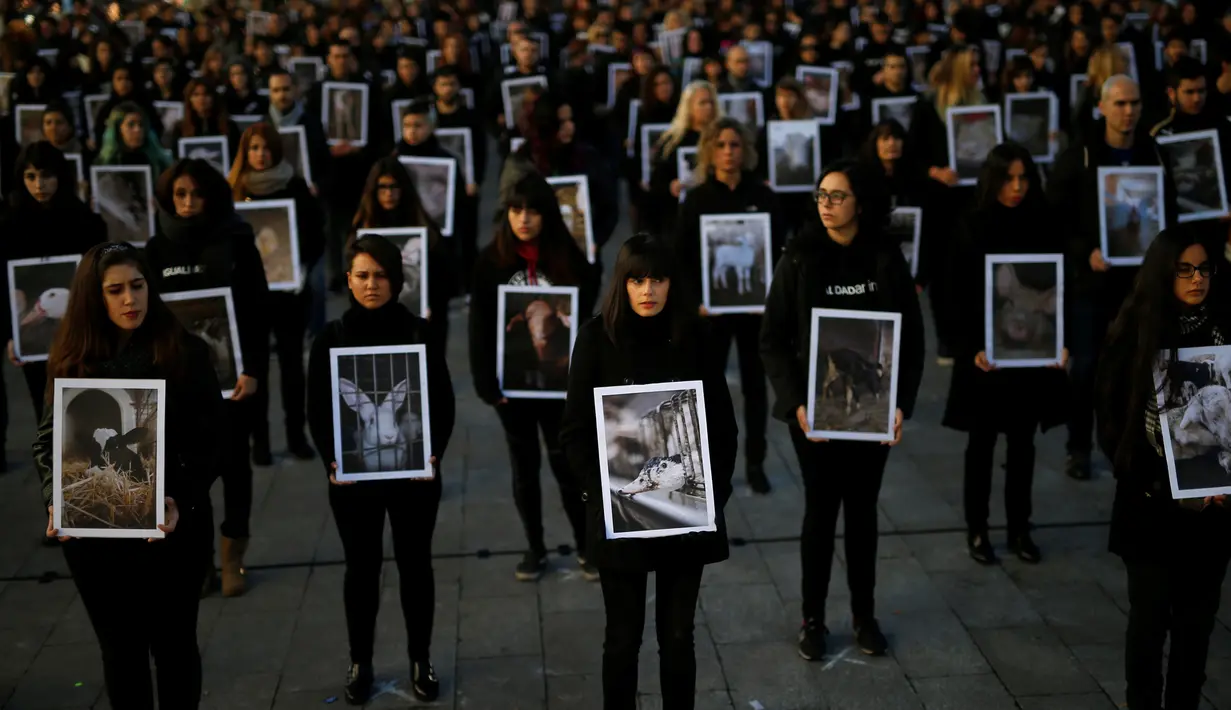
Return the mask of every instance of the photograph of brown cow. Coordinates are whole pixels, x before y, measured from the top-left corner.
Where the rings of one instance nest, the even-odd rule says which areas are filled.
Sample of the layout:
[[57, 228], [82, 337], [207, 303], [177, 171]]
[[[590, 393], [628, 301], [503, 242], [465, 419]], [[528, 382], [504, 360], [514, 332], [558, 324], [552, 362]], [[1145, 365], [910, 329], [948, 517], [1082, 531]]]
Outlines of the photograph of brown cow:
[[576, 319], [578, 287], [502, 285], [498, 290], [497, 375], [506, 398], [548, 398], [563, 399], [567, 391], [570, 356], [578, 324]]
[[892, 440], [892, 417], [895, 409], [900, 314], [875, 312], [818, 309], [813, 309], [812, 318], [808, 414], [813, 436], [829, 439], [874, 440]]

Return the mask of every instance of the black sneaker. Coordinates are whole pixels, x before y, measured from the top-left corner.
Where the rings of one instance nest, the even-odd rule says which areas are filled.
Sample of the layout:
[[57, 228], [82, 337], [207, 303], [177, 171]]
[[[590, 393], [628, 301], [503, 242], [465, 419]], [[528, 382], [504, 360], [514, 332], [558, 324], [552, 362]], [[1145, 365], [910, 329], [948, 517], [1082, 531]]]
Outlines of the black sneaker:
[[578, 563], [584, 580], [588, 582], [594, 582], [599, 580], [601, 575], [597, 567], [592, 564], [582, 555], [577, 555]]
[[296, 432], [288, 435], [288, 452], [295, 458], [299, 460], [314, 460], [316, 453], [302, 432]]
[[519, 581], [538, 581], [547, 569], [547, 558], [545, 552], [540, 552], [531, 550], [525, 553], [522, 560], [517, 566], [515, 572], [516, 579]]
[[1009, 539], [1008, 549], [1016, 555], [1021, 561], [1031, 564], [1036, 564], [1041, 561], [1041, 551], [1031, 538], [1030, 534], [1028, 532], [1015, 535], [1011, 535]]
[[860, 622], [856, 622], [854, 629], [856, 644], [863, 653], [870, 656], [881, 656], [885, 654], [888, 648], [887, 640], [881, 631], [877, 620], [873, 618]]
[[748, 463], [746, 473], [748, 484], [752, 491], [758, 494], [768, 494], [773, 489], [765, 473], [763, 464], [759, 463]]
[[798, 652], [801, 658], [808, 661], [820, 661], [826, 653], [826, 638], [828, 631], [826, 627], [814, 619], [808, 619], [803, 622], [798, 637]]
[[345, 695], [347, 703], [353, 705], [363, 705], [370, 699], [374, 677], [372, 666], [368, 664], [352, 664], [348, 670], [346, 678]]
[[1089, 453], [1069, 453], [1066, 457], [1065, 472], [1070, 478], [1083, 481], [1091, 479], [1091, 462]]
[[972, 559], [983, 565], [993, 565], [997, 563], [997, 558], [986, 531], [968, 534], [968, 552]]
[[412, 661], [411, 668], [412, 689], [417, 699], [424, 702], [431, 702], [436, 700], [439, 694], [439, 682], [432, 666], [429, 661]]

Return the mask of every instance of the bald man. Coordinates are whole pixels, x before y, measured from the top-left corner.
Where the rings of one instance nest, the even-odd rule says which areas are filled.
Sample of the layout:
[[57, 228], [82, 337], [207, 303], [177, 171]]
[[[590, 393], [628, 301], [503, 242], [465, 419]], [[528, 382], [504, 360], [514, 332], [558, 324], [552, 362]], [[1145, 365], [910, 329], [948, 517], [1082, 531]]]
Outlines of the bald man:
[[747, 50], [742, 46], [737, 45], [730, 48], [727, 53], [725, 63], [726, 74], [720, 83], [718, 89], [720, 93], [760, 92], [760, 87], [754, 82], [749, 73], [750, 64]]

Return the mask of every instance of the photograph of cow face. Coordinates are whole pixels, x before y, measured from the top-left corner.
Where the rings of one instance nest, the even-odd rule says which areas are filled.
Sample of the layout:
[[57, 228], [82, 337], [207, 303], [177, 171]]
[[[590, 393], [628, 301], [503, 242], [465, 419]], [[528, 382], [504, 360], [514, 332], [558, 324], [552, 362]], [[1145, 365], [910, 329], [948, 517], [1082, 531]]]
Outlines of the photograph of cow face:
[[1173, 498], [1196, 498], [1231, 493], [1231, 389], [1231, 345], [1178, 349], [1175, 362], [1169, 362], [1169, 351], [1160, 352], [1154, 383], [1161, 388], [1158, 399], [1165, 452]]
[[298, 261], [298, 236], [294, 200], [256, 200], [237, 203], [236, 208], [240, 215], [254, 230], [258, 250], [261, 255], [268, 284], [271, 290], [295, 291], [300, 287], [300, 267]]
[[1098, 171], [1101, 239], [1101, 246], [1104, 258], [1110, 265], [1140, 265], [1146, 251], [1165, 222], [1163, 195], [1163, 167], [1099, 167]]
[[1007, 111], [1006, 122], [1007, 138], [1020, 144], [1027, 149], [1035, 159], [1049, 162], [1054, 154], [1052, 134], [1059, 129], [1055, 122], [1058, 110], [1056, 96], [1050, 92], [1038, 92], [1033, 94], [1019, 95], [1010, 95], [1006, 103]]
[[712, 488], [703, 392], [699, 382], [675, 382], [663, 384], [601, 388], [595, 389], [595, 406], [602, 419], [598, 433], [606, 534], [607, 539], [626, 537], [662, 537], [716, 529], [713, 500], [709, 493]]
[[764, 313], [764, 305], [772, 272], [770, 215], [763, 213], [750, 214], [706, 215], [702, 217], [701, 227], [703, 267], [702, 281], [704, 306], [712, 313]]
[[162, 294], [162, 299], [189, 333], [201, 339], [207, 347], [210, 361], [222, 387], [221, 396], [225, 399], [232, 395], [233, 387], [243, 369], [242, 358], [230, 287]]
[[50, 348], [68, 306], [69, 290], [80, 259], [77, 255], [9, 261], [8, 265], [13, 343], [15, 353], [21, 361], [47, 361]]
[[504, 395], [509, 398], [549, 398], [562, 399], [566, 395], [571, 351], [577, 328], [576, 317], [578, 291], [576, 287], [516, 286], [501, 285], [498, 291], [499, 332], [497, 341], [498, 375]]
[[991, 282], [985, 306], [990, 327], [985, 348], [989, 361], [1000, 367], [1011, 366], [1035, 367], [1061, 362], [1063, 259], [1061, 255], [1044, 256], [1028, 255], [1017, 256], [987, 255], [986, 266]]
[[812, 330], [809, 415], [813, 431], [828, 439], [891, 440], [896, 394], [896, 363], [901, 315], [862, 311], [840, 311], [814, 308]]
[[428, 409], [424, 345], [363, 348], [337, 348], [330, 351], [334, 398], [333, 409], [335, 449], [338, 465], [336, 476], [339, 480], [364, 480], [402, 478], [431, 478], [434, 474], [428, 463], [430, 456], [430, 419]]
[[1178, 134], [1159, 138], [1158, 142], [1169, 167], [1176, 186], [1178, 210], [1177, 221], [1186, 222], [1217, 217], [1227, 214], [1228, 208], [1224, 177], [1224, 167], [1221, 162], [1220, 141], [1216, 129], [1198, 132]]
[[872, 99], [873, 126], [889, 118], [895, 120], [902, 126], [905, 131], [909, 132], [914, 109], [917, 100], [914, 96], [904, 98], [898, 97]]
[[107, 226], [109, 239], [113, 242], [129, 242], [142, 246], [153, 233], [152, 188], [151, 170], [149, 166], [91, 166], [91, 193], [94, 198], [96, 212], [100, 214]]

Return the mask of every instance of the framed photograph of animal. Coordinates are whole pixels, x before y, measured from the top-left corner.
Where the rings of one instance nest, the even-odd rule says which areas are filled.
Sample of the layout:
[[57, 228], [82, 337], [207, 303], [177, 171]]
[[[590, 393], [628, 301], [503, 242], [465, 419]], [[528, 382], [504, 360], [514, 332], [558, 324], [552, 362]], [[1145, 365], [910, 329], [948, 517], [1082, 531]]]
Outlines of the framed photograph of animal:
[[669, 129], [670, 124], [664, 123], [653, 123], [640, 125], [640, 167], [641, 183], [649, 185], [651, 171], [650, 167], [655, 145], [663, 134]]
[[1166, 222], [1164, 194], [1164, 168], [1160, 166], [1133, 166], [1129, 167], [1097, 167], [1100, 242], [1103, 258], [1110, 266], [1138, 266], [1142, 263], [1145, 252]]
[[986, 155], [997, 145], [1003, 142], [1001, 107], [997, 105], [951, 106], [946, 110], [946, 123], [948, 146], [949, 165], [959, 176], [958, 186], [975, 186]]
[[861, 109], [861, 97], [855, 90], [854, 78], [855, 72], [854, 62], [846, 60], [840, 60], [829, 63], [838, 73], [838, 87], [840, 107], [844, 111], [852, 111]]
[[1231, 494], [1231, 389], [1231, 346], [1210, 346], [1177, 349], [1175, 361], [1169, 361], [1170, 352], [1161, 350], [1155, 372], [1155, 384], [1158, 389], [1159, 421], [1172, 497], [1177, 500]]
[[304, 279], [299, 258], [299, 239], [296, 207], [293, 199], [238, 201], [235, 206], [240, 216], [252, 226], [270, 290], [295, 292], [300, 290]]
[[428, 305], [428, 242], [427, 229], [423, 227], [403, 227], [399, 228], [359, 229], [356, 234], [357, 238], [369, 235], [382, 236], [398, 247], [402, 254], [403, 288], [397, 299], [411, 312], [424, 318], [430, 317], [430, 309]]
[[327, 81], [322, 83], [321, 120], [329, 146], [345, 143], [358, 147], [366, 146], [368, 139], [368, 128], [369, 86], [361, 82], [341, 82]]
[[502, 80], [500, 85], [505, 128], [511, 132], [517, 129], [519, 117], [522, 113], [522, 108], [529, 93], [533, 91], [546, 91], [548, 87], [547, 77], [543, 75], [506, 79]]
[[392, 138], [395, 145], [402, 140], [403, 121], [408, 112], [414, 99], [397, 99], [390, 101]]
[[917, 276], [922, 228], [922, 208], [918, 207], [903, 206], [894, 208], [890, 214], [889, 223], [886, 231], [886, 235], [897, 239], [901, 247], [903, 255], [909, 265], [912, 277]]
[[639, 110], [640, 106], [640, 99], [634, 98], [629, 101], [627, 124], [627, 133], [625, 143], [626, 155], [629, 159], [635, 157], [638, 137], [637, 131]]
[[110, 98], [110, 93], [102, 93], [98, 94], [88, 94], [83, 97], [84, 112], [87, 124], [87, 135], [92, 137], [95, 133], [95, 126], [98, 121], [105, 121], [107, 117], [100, 115], [102, 108]]
[[152, 171], [150, 166], [96, 166], [90, 166], [90, 190], [94, 205], [94, 211], [102, 217], [106, 225], [109, 240], [113, 242], [128, 242], [141, 248], [156, 229], [155, 218]]
[[594, 398], [606, 539], [667, 537], [717, 530], [712, 474], [703, 383], [698, 380], [652, 384], [594, 388]]
[[468, 184], [475, 184], [474, 154], [471, 128], [467, 127], [458, 128], [438, 128], [433, 132], [443, 147], [457, 159], [459, 165], [463, 166], [463, 180]]
[[1041, 367], [1060, 364], [1063, 360], [1064, 306], [1064, 257], [1060, 254], [986, 254], [985, 259], [985, 350], [988, 361], [998, 368], [1023, 367]]
[[621, 87], [633, 74], [631, 64], [627, 62], [612, 62], [607, 65], [607, 85], [606, 106], [609, 110], [615, 107], [616, 101], [616, 97]]
[[1008, 139], [1016, 142], [1027, 148], [1036, 163], [1049, 164], [1054, 162], [1059, 148], [1059, 103], [1056, 94], [1049, 90], [1031, 92], [1006, 94], [1004, 122]]
[[565, 399], [571, 353], [577, 330], [578, 288], [571, 286], [526, 286], [502, 285], [498, 287], [497, 352], [497, 375], [504, 396], [510, 399]]
[[897, 121], [905, 131], [909, 132], [914, 109], [918, 101], [917, 96], [907, 96], [905, 97], [890, 97], [876, 98], [871, 101], [872, 120], [873, 126], [878, 125], [882, 120], [893, 119]]
[[69, 255], [13, 260], [7, 262], [12, 340], [15, 356], [22, 362], [46, 361], [54, 338], [68, 306], [70, 288], [81, 257], [75, 254]]
[[330, 349], [333, 410], [334, 455], [337, 463], [336, 478], [340, 481], [360, 481], [386, 479], [431, 479], [436, 474], [429, 461], [432, 456], [425, 345], [396, 345]]
[[562, 217], [571, 235], [590, 263], [595, 263], [597, 255], [597, 247], [594, 240], [588, 178], [585, 174], [550, 177], [546, 178], [547, 183], [553, 187], [559, 204]]
[[165, 523], [164, 439], [165, 435], [165, 380], [86, 379], [58, 378], [53, 383], [53, 518], [58, 534], [84, 538], [162, 538], [166, 536], [157, 526]]
[[209, 163], [225, 176], [229, 173], [230, 163], [229, 141], [227, 135], [209, 136], [186, 137], [178, 139], [177, 150], [177, 156], [181, 159], [202, 159]]
[[705, 215], [701, 216], [702, 304], [711, 314], [734, 313], [763, 313], [772, 273], [772, 241], [771, 216], [767, 213], [733, 213], [729, 214]]
[[760, 92], [735, 92], [735, 93], [718, 94], [718, 103], [722, 115], [736, 119], [744, 125], [752, 135], [756, 135], [765, 124], [764, 97]]
[[199, 338], [207, 345], [211, 363], [223, 388], [220, 395], [228, 400], [233, 394], [233, 387], [244, 368], [231, 288], [225, 287], [162, 294], [162, 299], [188, 332]]
[[403, 156], [398, 159], [414, 182], [425, 211], [435, 222], [439, 228], [442, 236], [450, 237], [453, 231], [457, 181], [458, 161], [452, 158], [436, 158], [409, 156]]
[[809, 120], [768, 121], [767, 134], [769, 181], [774, 191], [782, 193], [795, 192], [813, 192], [821, 171], [820, 129], [816, 120]]
[[182, 121], [184, 113], [184, 103], [180, 101], [152, 101], [153, 107], [158, 116], [164, 132], [160, 137], [163, 141], [164, 145], [168, 143], [173, 134], [175, 127]]
[[757, 85], [763, 89], [768, 89], [773, 83], [774, 43], [764, 40], [745, 40], [740, 43], [745, 49], [748, 57], [749, 75]]
[[46, 107], [46, 104], [18, 104], [15, 108], [15, 137], [18, 148], [43, 139], [42, 122], [42, 114]]
[[831, 440], [892, 441], [897, 392], [901, 321], [901, 313], [814, 308], [811, 313], [810, 348], [807, 413], [811, 429], [807, 435]]
[[1220, 138], [1216, 129], [1204, 130], [1156, 137], [1156, 142], [1160, 148], [1176, 186], [1178, 210], [1177, 221], [1181, 223], [1223, 217], [1229, 212], [1224, 169], [1221, 158]]
[[677, 166], [677, 178], [680, 183], [680, 188], [678, 200], [681, 205], [684, 201], [688, 190], [698, 184], [697, 176], [698, 160], [697, 152], [699, 148], [695, 147], [679, 147], [675, 150]]
[[282, 144], [284, 159], [295, 168], [296, 175], [304, 179], [310, 187], [316, 186], [312, 178], [310, 155], [307, 145], [305, 128], [301, 125], [286, 127], [278, 127]]

